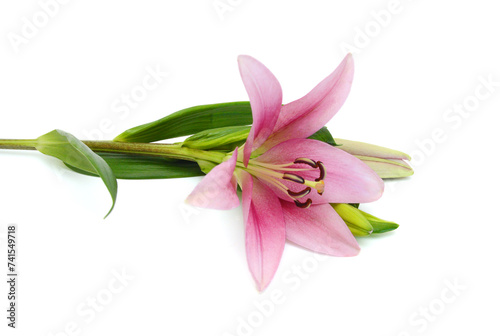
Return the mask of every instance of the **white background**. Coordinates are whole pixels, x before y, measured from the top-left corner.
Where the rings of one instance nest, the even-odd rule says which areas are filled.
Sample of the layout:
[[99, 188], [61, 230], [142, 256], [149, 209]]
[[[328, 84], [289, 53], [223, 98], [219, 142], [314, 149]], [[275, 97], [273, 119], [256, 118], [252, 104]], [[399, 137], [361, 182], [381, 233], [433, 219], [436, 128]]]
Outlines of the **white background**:
[[[356, 71], [352, 92], [342, 110], [328, 125], [336, 137], [365, 141], [405, 151], [414, 157], [415, 176], [395, 183], [388, 181], [383, 198], [362, 208], [401, 225], [394, 233], [359, 240], [362, 250], [356, 258], [323, 258], [288, 244], [274, 281], [264, 293], [258, 293], [246, 265], [241, 207], [232, 211], [193, 210], [182, 203], [200, 178], [172, 180], [120, 181], [117, 205], [107, 220], [102, 220], [110, 205], [109, 195], [100, 180], [67, 172], [59, 161], [35, 152], [0, 151], [0, 255], [1, 275], [6, 273], [5, 231], [8, 224], [18, 224], [19, 271], [18, 330], [6, 328], [7, 289], [3, 280], [0, 287], [1, 335], [327, 335], [497, 335], [499, 310], [498, 237], [500, 231], [497, 213], [499, 180], [497, 152], [500, 99], [500, 57], [498, 9], [493, 1], [390, 1], [306, 1], [222, 0], [230, 8], [221, 15], [214, 7], [214, 1], [71, 1], [61, 5], [45, 23], [40, 2], [25, 0], [0, 4], [0, 138], [35, 138], [57, 127], [81, 138], [112, 138], [122, 131], [192, 105], [247, 99], [236, 64], [237, 54], [251, 54], [270, 68], [282, 84], [285, 103], [301, 97], [336, 67], [346, 53], [341, 46], [353, 45]], [[133, 110], [116, 112], [121, 97], [141, 84], [149, 68], [169, 73]], [[26, 33], [27, 20], [42, 25], [19, 45], [11, 42]], [[93, 313], [86, 300], [98, 297], [99, 311]], [[116, 273], [125, 272], [130, 279], [116, 282]], [[497, 83], [489, 88], [482, 83], [489, 80]]]

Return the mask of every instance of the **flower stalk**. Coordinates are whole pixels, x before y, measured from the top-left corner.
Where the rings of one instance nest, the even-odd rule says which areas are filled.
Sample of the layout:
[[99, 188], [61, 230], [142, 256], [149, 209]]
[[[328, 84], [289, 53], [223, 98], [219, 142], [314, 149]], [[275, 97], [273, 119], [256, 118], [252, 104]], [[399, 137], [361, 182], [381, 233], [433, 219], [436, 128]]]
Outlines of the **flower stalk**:
[[[206, 151], [184, 147], [180, 144], [140, 143], [126, 143], [110, 141], [81, 141], [95, 152], [120, 153], [153, 156], [159, 156], [167, 158], [184, 160], [196, 162], [200, 160], [212, 162], [218, 164], [224, 161], [226, 154], [218, 151]], [[39, 143], [37, 139], [25, 140], [27, 139], [0, 139], [0, 149], [25, 150], [36, 150]]]
[[24, 150], [36, 150], [35, 146], [36, 144], [36, 140], [16, 139], [0, 139], [0, 149]]

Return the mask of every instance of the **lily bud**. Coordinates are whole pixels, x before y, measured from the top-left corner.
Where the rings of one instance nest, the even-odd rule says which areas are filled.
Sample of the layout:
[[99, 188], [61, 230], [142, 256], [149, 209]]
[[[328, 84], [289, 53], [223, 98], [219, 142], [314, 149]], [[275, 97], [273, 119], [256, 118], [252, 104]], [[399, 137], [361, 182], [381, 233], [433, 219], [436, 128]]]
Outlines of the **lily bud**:
[[361, 160], [371, 168], [382, 178], [400, 178], [413, 175], [414, 171], [406, 161], [410, 161], [411, 157], [405, 153], [387, 148], [366, 143], [341, 139], [334, 139], [340, 147], [337, 147], [355, 156]]
[[400, 226], [393, 222], [383, 220], [370, 214], [365, 212], [350, 204], [340, 203], [335, 204], [330, 204], [344, 221], [354, 236], [367, 236], [372, 234], [388, 232], [396, 229]]
[[369, 221], [365, 217], [360, 210], [349, 204], [341, 203], [337, 203], [335, 204], [331, 204], [334, 209], [337, 213], [344, 221], [351, 231], [353, 235], [360, 236], [368, 236], [373, 232], [373, 228]]

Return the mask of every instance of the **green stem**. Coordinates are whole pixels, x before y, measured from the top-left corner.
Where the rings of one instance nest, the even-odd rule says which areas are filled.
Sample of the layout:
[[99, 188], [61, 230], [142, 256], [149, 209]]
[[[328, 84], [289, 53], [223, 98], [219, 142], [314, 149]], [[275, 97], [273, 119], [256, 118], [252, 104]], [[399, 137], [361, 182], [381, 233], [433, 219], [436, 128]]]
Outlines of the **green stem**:
[[[135, 154], [151, 156], [157, 156], [192, 161], [204, 160], [216, 163], [220, 163], [224, 161], [226, 154], [218, 151], [207, 151], [183, 147], [179, 144], [142, 143], [132, 143], [108, 141], [81, 141], [95, 152], [103, 152], [118, 153]], [[22, 140], [0, 139], [0, 149], [11, 149], [36, 150], [37, 140]]]
[[37, 141], [36, 140], [16, 139], [0, 139], [0, 149], [6, 149], [27, 150], [35, 150], [36, 143]]

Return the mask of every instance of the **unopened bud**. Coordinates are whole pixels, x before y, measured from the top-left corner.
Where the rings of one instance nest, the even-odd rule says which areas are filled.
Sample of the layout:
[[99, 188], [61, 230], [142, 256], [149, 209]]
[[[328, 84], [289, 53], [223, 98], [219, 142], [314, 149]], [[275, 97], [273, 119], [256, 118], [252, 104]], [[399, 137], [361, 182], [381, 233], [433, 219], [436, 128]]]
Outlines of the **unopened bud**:
[[361, 160], [377, 173], [382, 178], [400, 178], [410, 176], [414, 173], [412, 168], [406, 161], [411, 160], [410, 156], [402, 152], [383, 147], [361, 142], [353, 141], [342, 139], [335, 139], [339, 146], [338, 148], [343, 150], [355, 156]]
[[369, 235], [373, 232], [373, 228], [369, 221], [364, 217], [360, 210], [351, 205], [343, 203], [339, 203], [335, 204], [332, 204], [332, 206], [337, 213], [344, 221], [354, 235], [359, 236], [365, 236]]

